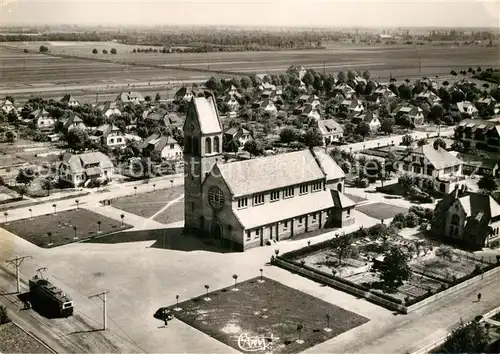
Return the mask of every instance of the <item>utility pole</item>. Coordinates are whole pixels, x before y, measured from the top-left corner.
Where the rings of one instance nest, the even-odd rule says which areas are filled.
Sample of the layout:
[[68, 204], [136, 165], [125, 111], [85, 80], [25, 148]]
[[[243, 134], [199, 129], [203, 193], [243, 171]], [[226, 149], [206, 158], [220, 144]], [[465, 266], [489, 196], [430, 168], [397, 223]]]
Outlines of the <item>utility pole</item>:
[[96, 92], [96, 104], [98, 104], [98, 98], [99, 94], [100, 93]]
[[15, 266], [16, 268], [17, 289], [17, 293], [20, 293], [20, 276], [19, 269], [24, 259], [34, 259], [30, 256], [26, 256], [20, 257], [16, 255], [16, 258], [11, 260], [7, 260], [6, 262]]
[[99, 297], [103, 302], [103, 330], [106, 330], [107, 328], [107, 315], [106, 298], [106, 294], [109, 292], [107, 291], [101, 293], [89, 296], [89, 299], [91, 299], [95, 297]]

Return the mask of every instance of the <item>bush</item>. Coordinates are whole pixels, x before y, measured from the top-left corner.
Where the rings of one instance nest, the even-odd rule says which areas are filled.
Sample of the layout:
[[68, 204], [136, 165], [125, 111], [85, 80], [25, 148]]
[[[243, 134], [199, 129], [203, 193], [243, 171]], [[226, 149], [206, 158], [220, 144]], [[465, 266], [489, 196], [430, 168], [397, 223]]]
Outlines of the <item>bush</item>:
[[11, 322], [11, 320], [9, 316], [8, 315], [6, 307], [2, 305], [0, 305], [0, 325], [3, 324], [5, 324]]
[[411, 212], [409, 212], [405, 217], [405, 226], [411, 228], [416, 227], [418, 224], [419, 219], [417, 215], [415, 213]]
[[101, 182], [99, 180], [93, 179], [88, 183], [87, 188], [97, 188], [101, 186]]
[[393, 223], [399, 222], [404, 223], [405, 221], [405, 214], [403, 213], [399, 213], [395, 215], [393, 219]]
[[404, 228], [404, 223], [400, 221], [396, 221], [395, 223], [394, 221], [390, 224], [394, 227], [398, 229], [400, 229]]
[[354, 183], [357, 188], [367, 188], [369, 185], [369, 183], [368, 179], [364, 178], [359, 178], [359, 177], [355, 179]]

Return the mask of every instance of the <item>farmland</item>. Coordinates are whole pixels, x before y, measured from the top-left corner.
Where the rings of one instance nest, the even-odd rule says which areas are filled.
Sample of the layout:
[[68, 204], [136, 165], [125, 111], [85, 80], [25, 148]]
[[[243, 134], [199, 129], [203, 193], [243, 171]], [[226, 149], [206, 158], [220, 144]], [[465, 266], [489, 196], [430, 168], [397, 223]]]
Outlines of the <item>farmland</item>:
[[[400, 79], [428, 75], [446, 76], [451, 69], [459, 70], [473, 66], [499, 67], [497, 49], [477, 46], [462, 47], [408, 46], [365, 47], [349, 45], [335, 45], [323, 50], [311, 50], [267, 52], [228, 52], [171, 54], [155, 53], [132, 53], [132, 49], [140, 47], [109, 42], [19, 42], [3, 44], [0, 50], [0, 94], [11, 93], [23, 99], [34, 93], [46, 97], [56, 96], [68, 91], [84, 102], [93, 101], [98, 91], [100, 100], [107, 99], [128, 88], [133, 88], [147, 94], [160, 91], [164, 97], [172, 95], [182, 82], [201, 82], [214, 75], [213, 71], [244, 74], [284, 72], [290, 65], [300, 65], [332, 74], [342, 70], [369, 70], [375, 78], [387, 79], [391, 75]], [[41, 43], [49, 48], [51, 55], [37, 53]], [[117, 48], [117, 55], [103, 54], [102, 49]], [[98, 54], [92, 54], [92, 48], [98, 49]]]

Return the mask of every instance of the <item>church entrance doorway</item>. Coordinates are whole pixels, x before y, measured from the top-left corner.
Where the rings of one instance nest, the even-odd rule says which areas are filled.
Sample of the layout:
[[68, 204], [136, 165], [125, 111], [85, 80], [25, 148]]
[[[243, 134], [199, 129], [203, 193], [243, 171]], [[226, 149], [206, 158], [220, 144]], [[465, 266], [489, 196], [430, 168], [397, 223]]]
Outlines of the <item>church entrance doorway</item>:
[[219, 221], [215, 220], [212, 220], [210, 227], [210, 236], [215, 239], [221, 239], [222, 237], [222, 227]]

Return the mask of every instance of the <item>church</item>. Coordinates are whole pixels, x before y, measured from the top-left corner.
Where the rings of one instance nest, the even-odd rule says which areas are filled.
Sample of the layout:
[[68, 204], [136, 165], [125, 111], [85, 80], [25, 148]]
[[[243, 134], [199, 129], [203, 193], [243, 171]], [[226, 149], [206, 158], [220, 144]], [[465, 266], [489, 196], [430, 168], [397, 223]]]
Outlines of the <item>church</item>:
[[184, 133], [185, 207], [185, 223], [184, 232], [219, 239], [233, 250], [243, 251], [253, 247], [261, 246], [321, 228], [349, 226], [354, 223], [354, 209], [355, 203], [343, 194], [345, 175], [343, 171], [323, 149], [311, 149], [233, 162], [224, 162], [222, 148], [223, 130], [214, 96], [206, 92], [205, 97], [193, 97], [188, 106], [187, 115], [183, 129]]

